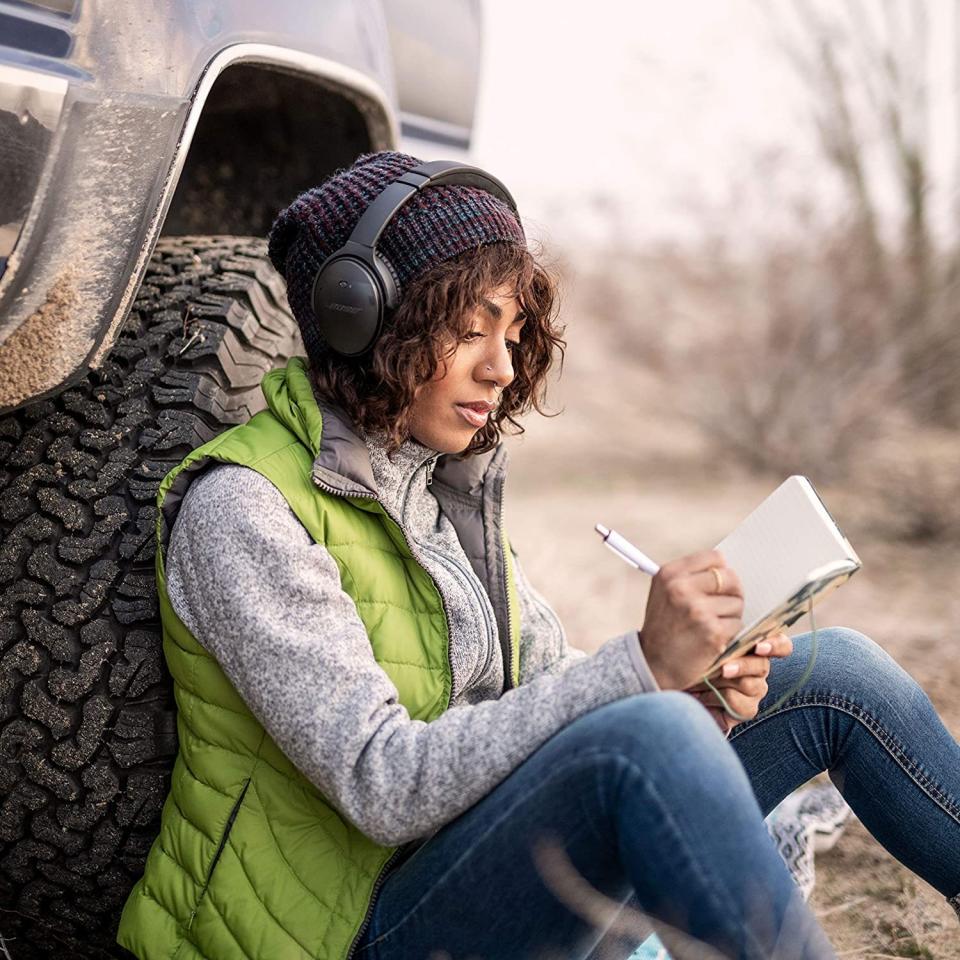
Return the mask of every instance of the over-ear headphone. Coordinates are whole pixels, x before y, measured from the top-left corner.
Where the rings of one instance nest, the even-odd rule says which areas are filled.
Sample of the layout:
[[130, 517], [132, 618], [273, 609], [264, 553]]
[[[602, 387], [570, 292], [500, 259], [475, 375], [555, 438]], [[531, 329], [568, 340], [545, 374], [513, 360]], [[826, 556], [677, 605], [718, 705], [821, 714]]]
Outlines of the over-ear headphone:
[[317, 271], [312, 288], [312, 307], [318, 322], [320, 334], [334, 352], [342, 356], [357, 357], [370, 350], [377, 341], [387, 317], [398, 304], [397, 283], [389, 264], [376, 248], [382, 232], [393, 216], [416, 194], [427, 187], [445, 184], [461, 184], [485, 190], [508, 205], [519, 221], [516, 205], [510, 193], [501, 181], [481, 169], [455, 161], [435, 160], [418, 165], [388, 184], [367, 207], [346, 243], [326, 259]]

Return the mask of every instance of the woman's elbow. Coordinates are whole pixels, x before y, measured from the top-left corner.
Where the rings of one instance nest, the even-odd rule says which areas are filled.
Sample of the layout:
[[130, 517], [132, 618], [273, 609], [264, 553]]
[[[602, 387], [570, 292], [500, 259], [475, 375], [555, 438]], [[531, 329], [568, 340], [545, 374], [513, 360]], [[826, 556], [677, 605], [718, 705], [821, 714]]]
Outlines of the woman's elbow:
[[353, 797], [351, 801], [340, 806], [342, 815], [365, 836], [382, 846], [398, 846], [424, 836], [430, 828], [415, 822], [408, 812], [408, 805], [381, 797], [368, 796], [364, 798]]
[[381, 846], [390, 847], [399, 846], [421, 837], [427, 832], [407, 820], [368, 816], [360, 816], [352, 820], [355, 826], [366, 836]]

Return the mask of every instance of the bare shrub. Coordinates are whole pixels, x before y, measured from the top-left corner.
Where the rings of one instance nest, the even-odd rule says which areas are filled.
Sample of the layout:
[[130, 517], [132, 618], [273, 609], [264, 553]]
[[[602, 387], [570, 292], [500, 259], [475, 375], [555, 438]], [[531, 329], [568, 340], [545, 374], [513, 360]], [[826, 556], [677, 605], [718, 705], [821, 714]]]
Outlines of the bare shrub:
[[903, 368], [901, 380], [904, 400], [920, 421], [960, 430], [960, 298], [960, 278], [943, 262], [940, 282], [930, 291], [929, 300], [920, 319], [905, 310], [896, 318], [901, 325], [895, 335], [903, 347]]
[[[631, 278], [630, 310], [623, 307], [624, 295], [594, 303], [599, 320], [615, 328], [620, 348], [635, 361], [659, 372], [673, 407], [699, 423], [719, 459], [735, 459], [757, 469], [795, 470], [828, 479], [843, 476], [865, 445], [884, 432], [884, 411], [894, 405], [901, 387], [898, 343], [890, 336], [891, 310], [863, 278], [855, 231], [838, 229], [792, 240], [780, 240], [751, 255], [739, 254], [721, 239], [697, 251], [649, 253], [615, 275]], [[609, 270], [604, 285], [595, 279], [594, 286], [609, 289], [616, 281]]]
[[[687, 357], [680, 357], [676, 373], [696, 371], [697, 381], [690, 393], [691, 412], [703, 424], [719, 456], [734, 455], [752, 467], [812, 473], [825, 480], [844, 475], [861, 449], [883, 431], [883, 411], [893, 401], [898, 385], [898, 352], [895, 342], [885, 335], [889, 323], [883, 303], [861, 282], [856, 234], [839, 230], [823, 235], [821, 244], [811, 250], [784, 243], [762, 253], [756, 263], [743, 266], [727, 259], [722, 265], [728, 278], [728, 322]], [[714, 303], [725, 297], [722, 287], [714, 291]]]
[[908, 421], [890, 432], [869, 447], [864, 458], [856, 466], [851, 477], [865, 501], [873, 506], [874, 516], [869, 519], [872, 532], [889, 539], [921, 541], [940, 540], [960, 541], [960, 442], [955, 431], [934, 426], [922, 427]]
[[[946, 102], [937, 101], [932, 94], [931, 52], [942, 26], [925, 3], [906, 0], [781, 0], [759, 6], [768, 14], [776, 43], [809, 95], [811, 129], [822, 156], [842, 190], [848, 214], [861, 237], [861, 252], [875, 288], [883, 291], [898, 315], [905, 401], [921, 420], [960, 428], [960, 341], [954, 283], [960, 261], [956, 210], [943, 238], [936, 238], [931, 224], [935, 196], [933, 129], [943, 109], [955, 114], [960, 98], [960, 87], [955, 85]], [[878, 202], [884, 177], [893, 185], [899, 213], [889, 225], [894, 229], [884, 236]], [[944, 51], [955, 74], [960, 77], [960, 46], [955, 42]], [[960, 153], [953, 146], [954, 194], [960, 198]]]
[[[858, 486], [877, 514], [869, 524], [878, 533], [898, 540], [960, 537], [960, 437], [955, 429], [917, 415], [933, 397], [960, 396], [960, 352], [953, 285], [945, 281], [933, 294], [923, 324], [914, 324], [901, 299], [875, 284], [874, 265], [864, 252], [862, 227], [853, 219], [847, 225], [825, 226], [806, 213], [794, 229], [748, 250], [737, 250], [726, 238], [714, 238], [698, 248], [603, 256], [591, 271], [581, 266], [578, 295], [623, 360], [658, 376], [666, 404], [700, 426], [717, 461], [745, 464], [753, 470], [803, 473], [818, 482], [847, 482]], [[896, 289], [900, 265], [891, 259], [886, 267]]]

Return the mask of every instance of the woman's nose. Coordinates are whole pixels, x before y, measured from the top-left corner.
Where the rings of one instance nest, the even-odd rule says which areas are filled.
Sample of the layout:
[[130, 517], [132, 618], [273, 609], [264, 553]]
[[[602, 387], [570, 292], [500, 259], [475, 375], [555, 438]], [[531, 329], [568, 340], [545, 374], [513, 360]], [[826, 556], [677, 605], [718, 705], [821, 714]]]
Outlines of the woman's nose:
[[514, 371], [510, 349], [505, 344], [501, 343], [500, 347], [490, 352], [483, 363], [481, 371], [482, 375], [481, 379], [492, 380], [501, 387], [505, 387], [514, 379]]

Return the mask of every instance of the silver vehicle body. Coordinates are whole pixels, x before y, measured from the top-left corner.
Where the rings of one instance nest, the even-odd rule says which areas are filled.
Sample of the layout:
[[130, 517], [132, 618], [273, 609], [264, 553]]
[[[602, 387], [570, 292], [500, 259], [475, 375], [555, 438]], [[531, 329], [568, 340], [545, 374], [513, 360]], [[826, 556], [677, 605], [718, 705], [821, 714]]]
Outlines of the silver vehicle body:
[[[462, 156], [470, 142], [479, 62], [479, 0], [161, 0], [0, 0], [0, 349], [0, 412], [50, 394], [101, 364], [129, 310], [157, 237], [163, 232], [263, 232], [270, 197], [256, 216], [237, 217], [242, 194], [254, 190], [252, 178], [266, 176], [280, 204], [364, 150], [397, 148], [404, 135], [437, 145], [436, 156]], [[217, 194], [231, 218], [203, 217], [197, 198]], [[217, 118], [206, 139], [199, 135], [208, 113]], [[270, 173], [252, 168], [259, 156], [271, 158]], [[185, 227], [164, 229], [169, 216]]]

